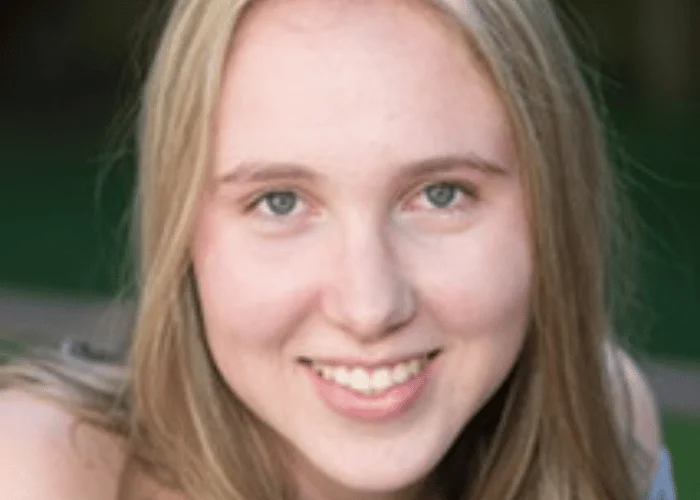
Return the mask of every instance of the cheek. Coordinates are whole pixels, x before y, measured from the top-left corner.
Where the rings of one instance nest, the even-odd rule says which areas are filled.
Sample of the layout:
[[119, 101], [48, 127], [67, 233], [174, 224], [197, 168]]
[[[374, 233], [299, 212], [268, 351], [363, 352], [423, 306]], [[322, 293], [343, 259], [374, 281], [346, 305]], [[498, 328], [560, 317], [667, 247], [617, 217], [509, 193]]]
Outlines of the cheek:
[[446, 245], [438, 251], [440, 266], [431, 266], [431, 272], [423, 277], [426, 305], [433, 310], [445, 331], [458, 332], [466, 338], [476, 339], [483, 336], [496, 337], [503, 335], [516, 336], [525, 329], [529, 313], [532, 267], [532, 259], [525, 225], [504, 224], [500, 226], [486, 226]]
[[[447, 414], [458, 415], [470, 420], [501, 385], [517, 360], [526, 335], [530, 315], [532, 260], [526, 231], [504, 231], [494, 227], [486, 231], [479, 231], [443, 249], [439, 266], [433, 266], [434, 271], [425, 281], [423, 302], [437, 328], [444, 333], [447, 350], [451, 354], [445, 358], [445, 380], [443, 397], [447, 404]], [[445, 424], [462, 426], [463, 422], [459, 419]]]
[[273, 343], [280, 343], [293, 328], [289, 328], [302, 319], [315, 300], [314, 293], [318, 270], [318, 256], [298, 245], [273, 245], [260, 243], [259, 238], [252, 238], [241, 231], [230, 229], [230, 224], [216, 216], [205, 216], [200, 225], [193, 249], [193, 262], [207, 334], [212, 342], [216, 343], [223, 338], [229, 343], [266, 346]]

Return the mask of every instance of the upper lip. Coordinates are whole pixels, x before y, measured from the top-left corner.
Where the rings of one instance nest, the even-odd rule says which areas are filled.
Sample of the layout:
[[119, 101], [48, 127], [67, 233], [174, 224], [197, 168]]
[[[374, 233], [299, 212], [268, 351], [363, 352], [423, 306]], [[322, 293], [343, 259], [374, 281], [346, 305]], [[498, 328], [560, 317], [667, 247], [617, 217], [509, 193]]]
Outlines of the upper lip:
[[442, 349], [431, 349], [398, 356], [371, 360], [355, 357], [321, 356], [317, 357], [313, 356], [303, 356], [298, 358], [299, 361], [306, 364], [317, 363], [332, 366], [336, 366], [363, 367], [369, 369], [384, 366], [394, 365], [411, 360], [424, 357], [432, 359], [440, 353]]

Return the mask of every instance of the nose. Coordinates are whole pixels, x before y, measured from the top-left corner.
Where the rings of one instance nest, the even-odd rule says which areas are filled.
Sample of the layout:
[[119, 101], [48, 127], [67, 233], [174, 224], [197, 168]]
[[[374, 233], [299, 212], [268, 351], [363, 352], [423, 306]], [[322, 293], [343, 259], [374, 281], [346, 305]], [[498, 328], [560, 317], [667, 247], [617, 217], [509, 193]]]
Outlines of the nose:
[[371, 342], [398, 330], [413, 318], [416, 308], [416, 297], [409, 279], [404, 275], [402, 267], [384, 234], [372, 234], [366, 229], [360, 234], [348, 235], [342, 238], [333, 263], [329, 281], [323, 296], [323, 309], [326, 316], [334, 325], [361, 342]]

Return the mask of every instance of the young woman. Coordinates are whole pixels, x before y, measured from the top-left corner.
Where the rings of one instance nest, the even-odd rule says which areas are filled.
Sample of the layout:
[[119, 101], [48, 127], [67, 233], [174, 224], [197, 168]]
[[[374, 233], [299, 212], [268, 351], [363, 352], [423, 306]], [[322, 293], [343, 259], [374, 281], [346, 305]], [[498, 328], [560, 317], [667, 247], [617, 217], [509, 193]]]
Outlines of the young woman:
[[140, 305], [125, 368], [67, 359], [38, 360], [5, 368], [0, 406], [0, 491], [3, 498], [41, 499], [324, 500], [328, 499], [637, 500], [648, 497], [664, 454], [653, 399], [632, 362], [615, 347], [609, 332], [613, 312], [606, 304], [611, 228], [615, 212], [604, 141], [588, 93], [551, 6], [546, 0], [379, 0], [348, 2], [336, 0], [182, 0], [175, 4], [145, 89], [140, 136], [139, 187]]

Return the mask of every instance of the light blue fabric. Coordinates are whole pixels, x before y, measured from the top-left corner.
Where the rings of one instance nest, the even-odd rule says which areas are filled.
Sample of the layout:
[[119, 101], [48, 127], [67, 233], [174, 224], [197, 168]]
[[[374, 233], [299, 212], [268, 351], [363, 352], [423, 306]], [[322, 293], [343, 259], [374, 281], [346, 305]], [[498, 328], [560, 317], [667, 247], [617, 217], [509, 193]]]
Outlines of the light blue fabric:
[[646, 500], [676, 500], [676, 495], [671, 458], [668, 450], [662, 449], [659, 459], [657, 472], [651, 489]]

